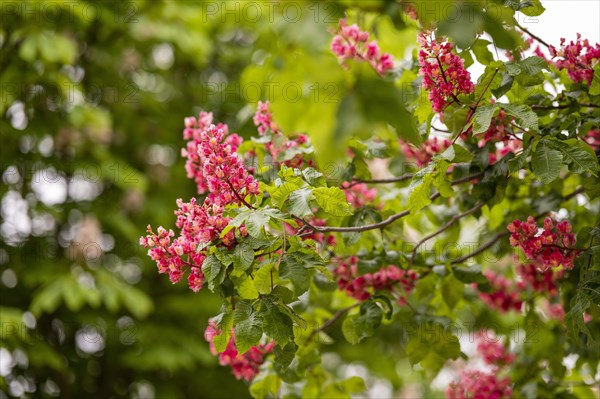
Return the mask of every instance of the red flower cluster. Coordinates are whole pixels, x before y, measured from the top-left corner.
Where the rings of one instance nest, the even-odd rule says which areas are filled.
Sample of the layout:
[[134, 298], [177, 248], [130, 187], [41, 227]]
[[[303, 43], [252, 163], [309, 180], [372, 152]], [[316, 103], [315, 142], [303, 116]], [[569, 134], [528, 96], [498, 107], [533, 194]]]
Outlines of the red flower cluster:
[[497, 399], [510, 398], [512, 394], [512, 390], [510, 386], [510, 380], [508, 377], [502, 378], [498, 378], [496, 374], [473, 370], [461, 370], [458, 381], [452, 382], [447, 388], [445, 393], [447, 399]]
[[570, 78], [577, 83], [585, 82], [589, 86], [591, 86], [594, 74], [593, 66], [600, 61], [600, 44], [597, 43], [592, 47], [587, 39], [581, 41], [581, 35], [577, 33], [577, 39], [574, 43], [572, 40], [569, 44], [565, 45], [566, 40], [562, 37], [560, 43], [560, 48], [557, 50], [554, 46], [550, 46], [549, 50], [552, 57], [561, 57], [553, 62], [557, 69], [561, 70], [566, 69]]
[[588, 143], [592, 149], [596, 152], [600, 151], [600, 129], [595, 129], [588, 131], [588, 132], [584, 138], [584, 141]]
[[[236, 230], [233, 229], [220, 239], [221, 232], [228, 224], [230, 219], [223, 216], [225, 206], [232, 204], [239, 205], [245, 204], [244, 196], [259, 194], [258, 182], [250, 175], [237, 155], [236, 151], [241, 142], [241, 138], [235, 134], [227, 136], [227, 125], [212, 125], [212, 114], [201, 112], [199, 120], [192, 117], [185, 119], [184, 138], [190, 139], [186, 148], [182, 152], [188, 159], [186, 166], [189, 176], [195, 179], [200, 193], [209, 192], [202, 205], [197, 205], [195, 197], [185, 204], [181, 199], [177, 200], [178, 210], [174, 212], [177, 217], [176, 225], [181, 230], [179, 236], [171, 242], [175, 234], [159, 226], [157, 235], [148, 225], [148, 235], [140, 238], [140, 245], [149, 248], [148, 254], [157, 264], [159, 273], [169, 273], [170, 280], [174, 283], [179, 282], [185, 273], [189, 270], [188, 281], [189, 287], [196, 292], [201, 289], [204, 279], [201, 267], [206, 257], [206, 251], [198, 251], [199, 247], [212, 243], [230, 248], [234, 246]], [[245, 236], [247, 232], [244, 225], [237, 230], [241, 236]]]
[[243, 379], [250, 382], [259, 372], [260, 366], [264, 363], [264, 359], [267, 354], [271, 353], [275, 345], [274, 342], [251, 347], [248, 351], [241, 355], [238, 353], [235, 342], [235, 336], [233, 331], [224, 352], [218, 353], [213, 342], [214, 337], [221, 334], [219, 327], [211, 320], [204, 334], [205, 339], [209, 342], [211, 352], [214, 356], [218, 354], [219, 362], [222, 366], [229, 365], [232, 369], [234, 376], [238, 379]]
[[434, 155], [442, 152], [453, 144], [448, 140], [436, 137], [428, 138], [425, 142], [424, 141], [418, 149], [405, 142], [400, 140], [401, 149], [404, 155], [407, 160], [416, 162], [418, 167], [426, 166], [432, 159]]
[[339, 20], [339, 27], [338, 34], [334, 36], [331, 45], [331, 51], [335, 54], [342, 65], [349, 59], [368, 62], [378, 74], [383, 75], [394, 67], [393, 59], [391, 55], [387, 53], [382, 53], [376, 41], [368, 42], [370, 34], [365, 31], [361, 31], [357, 25], [348, 26], [345, 19]]
[[369, 189], [367, 185], [363, 183], [353, 185], [349, 182], [343, 182], [341, 186], [344, 191], [347, 201], [351, 204], [356, 208], [361, 208], [368, 204], [374, 202], [377, 195], [377, 189], [373, 188]]
[[561, 265], [567, 269], [573, 268], [575, 259], [579, 254], [579, 250], [572, 248], [576, 242], [575, 236], [572, 232], [572, 227], [568, 221], [564, 221], [557, 223], [550, 218], [545, 219], [543, 228], [541, 232], [532, 216], [529, 216], [527, 221], [515, 220], [506, 227], [511, 232], [510, 241], [511, 245], [515, 247], [519, 246], [523, 251], [528, 259], [534, 260], [542, 270], [548, 270], [549, 268]]
[[410, 293], [415, 286], [416, 274], [413, 270], [402, 270], [395, 266], [391, 265], [381, 269], [374, 273], [369, 273], [358, 276], [358, 257], [352, 255], [347, 262], [341, 261], [339, 265], [334, 271], [338, 286], [341, 290], [345, 290], [348, 295], [362, 301], [369, 298], [374, 290], [393, 290], [397, 286], [400, 290], [396, 291], [399, 295], [398, 301], [401, 305], [405, 304], [406, 299], [404, 295]]
[[520, 298], [520, 293], [515, 289], [514, 285], [507, 279], [501, 275], [489, 270], [482, 272], [488, 280], [493, 289], [492, 292], [479, 292], [479, 298], [490, 307], [503, 312], [507, 312], [511, 310], [520, 311], [522, 306], [522, 301]]
[[[304, 162], [304, 154], [308, 152], [307, 147], [310, 145], [308, 136], [301, 134], [294, 139], [287, 138], [280, 130], [274, 121], [270, 109], [270, 102], [259, 102], [257, 110], [253, 118], [253, 121], [260, 135], [262, 136], [269, 132], [274, 136], [270, 142], [265, 143], [265, 147], [271, 156], [272, 160], [275, 164], [281, 163], [289, 167], [294, 167], [298, 168], [302, 166]], [[308, 166], [312, 165], [312, 160], [308, 160]]]
[[471, 80], [470, 73], [464, 68], [464, 60], [452, 52], [454, 46], [450, 42], [437, 40], [430, 34], [423, 33], [418, 36], [418, 42], [421, 47], [418, 56], [418, 60], [420, 68], [419, 74], [423, 76], [422, 87], [429, 92], [429, 99], [435, 112], [442, 112], [447, 105], [459, 95], [471, 93], [474, 91], [474, 86]]
[[514, 354], [508, 352], [498, 337], [490, 331], [486, 330], [481, 330], [476, 334], [477, 342], [477, 351], [486, 363], [495, 366], [503, 366], [511, 364], [514, 362], [515, 358]]

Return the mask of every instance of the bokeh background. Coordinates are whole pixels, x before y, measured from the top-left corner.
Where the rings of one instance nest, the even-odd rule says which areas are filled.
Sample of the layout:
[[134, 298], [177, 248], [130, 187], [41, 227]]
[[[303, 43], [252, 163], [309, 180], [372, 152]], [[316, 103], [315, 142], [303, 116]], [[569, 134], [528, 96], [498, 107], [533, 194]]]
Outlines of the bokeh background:
[[[404, 30], [397, 3], [382, 1], [306, 2], [296, 1], [34, 1], [0, 1], [0, 153], [1, 157], [0, 292], [0, 397], [51, 397], [224, 398], [248, 396], [247, 385], [234, 379], [228, 368], [219, 367], [202, 336], [208, 318], [218, 313], [220, 300], [205, 290], [195, 295], [183, 285], [171, 286], [137, 244], [147, 225], [173, 227], [175, 199], [195, 196], [195, 184], [186, 178], [181, 157], [183, 118], [205, 110], [246, 138], [254, 132], [251, 118], [258, 100], [271, 100], [278, 122], [288, 131], [309, 132], [317, 147], [328, 149], [327, 156], [340, 155], [337, 119], [347, 122], [343, 131], [365, 132], [369, 122], [355, 112], [352, 104], [366, 94], [350, 92], [354, 78], [342, 69], [328, 49], [332, 31], [349, 6], [380, 9], [385, 16], [374, 25], [381, 34], [381, 47], [398, 59], [409, 58], [416, 45], [414, 29]], [[361, 363], [396, 387], [411, 376], [408, 362], [400, 363], [386, 355], [388, 344], [398, 338], [387, 334], [356, 347], [340, 344], [331, 350], [340, 354], [323, 360], [332, 364], [345, 364], [349, 373], [360, 373]], [[387, 394], [394, 388], [371, 379], [371, 393]], [[542, 36], [557, 29], [538, 23], [530, 28]], [[597, 24], [581, 23], [579, 29], [596, 29], [586, 37], [597, 38]], [[546, 7], [551, 15], [566, 16], [550, 4]]]

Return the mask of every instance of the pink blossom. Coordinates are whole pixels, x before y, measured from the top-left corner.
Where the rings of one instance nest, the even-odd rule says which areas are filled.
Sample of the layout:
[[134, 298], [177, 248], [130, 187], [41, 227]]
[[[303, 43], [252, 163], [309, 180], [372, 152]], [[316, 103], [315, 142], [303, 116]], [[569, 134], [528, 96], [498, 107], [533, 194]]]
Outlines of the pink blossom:
[[442, 112], [447, 105], [456, 99], [458, 95], [472, 93], [475, 87], [471, 81], [470, 73], [464, 68], [464, 60], [452, 52], [454, 48], [452, 43], [433, 38], [433, 34], [421, 33], [417, 41], [421, 47], [418, 56], [418, 60], [420, 68], [419, 73], [423, 78], [422, 83], [422, 88], [429, 92], [429, 99], [435, 112]]
[[432, 160], [433, 156], [444, 151], [453, 144], [449, 140], [436, 137], [428, 138], [428, 139], [417, 148], [401, 140], [399, 140], [403, 154], [408, 161], [414, 161], [419, 167], [427, 165]]
[[450, 383], [446, 390], [445, 394], [447, 399], [497, 399], [510, 398], [512, 394], [511, 383], [509, 377], [500, 378], [495, 374], [472, 370], [461, 370], [458, 380]]
[[558, 70], [567, 70], [569, 77], [576, 83], [585, 83], [590, 87], [594, 76], [593, 66], [600, 61], [600, 44], [596, 43], [593, 47], [586, 38], [583, 41], [578, 33], [576, 41], [572, 41], [565, 45], [566, 40], [561, 37], [559, 50], [552, 46], [549, 47], [550, 53], [555, 59], [554, 64]]
[[600, 151], [600, 129], [592, 129], [587, 133], [583, 140], [589, 144], [592, 149], [596, 152]]
[[248, 351], [241, 355], [238, 353], [235, 342], [235, 335], [233, 331], [225, 349], [222, 353], [218, 353], [213, 342], [215, 337], [222, 333], [218, 325], [211, 319], [204, 334], [205, 339], [209, 344], [212, 355], [218, 355], [219, 363], [224, 366], [229, 365], [232, 369], [234, 376], [238, 379], [243, 379], [250, 382], [259, 372], [260, 366], [264, 363], [264, 359], [267, 354], [271, 353], [275, 345], [274, 341], [269, 343], [251, 347]]
[[515, 220], [507, 226], [508, 231], [512, 233], [510, 236], [510, 242], [512, 246], [521, 248], [528, 259], [533, 260], [537, 262], [541, 270], [547, 270], [552, 267], [556, 267], [561, 265], [566, 269], [570, 269], [574, 267], [574, 261], [581, 251], [573, 248], [576, 242], [571, 225], [566, 220], [555, 224], [551, 218], [546, 218], [543, 228], [540, 233], [534, 218], [529, 215], [527, 221], [523, 222], [519, 220]]
[[348, 26], [346, 19], [340, 19], [338, 33], [333, 38], [330, 48], [333, 53], [338, 57], [340, 64], [345, 65], [347, 60], [352, 59], [358, 62], [368, 62], [371, 66], [379, 75], [383, 75], [394, 67], [394, 62], [392, 56], [387, 53], [382, 53], [376, 41], [372, 41], [368, 42], [370, 34], [368, 32], [362, 31], [356, 24]]
[[362, 275], [358, 275], [358, 257], [352, 256], [347, 261], [339, 260], [338, 265], [334, 271], [334, 275], [337, 280], [338, 287], [343, 290], [349, 295], [360, 301], [370, 298], [373, 292], [379, 290], [387, 290], [395, 292], [399, 295], [398, 301], [401, 305], [405, 303], [405, 295], [411, 292], [414, 288], [417, 276], [415, 272], [411, 270], [404, 270], [392, 265], [383, 268], [373, 273], [367, 273]]
[[485, 362], [491, 365], [500, 366], [508, 365], [514, 362], [515, 358], [514, 354], [508, 352], [500, 340], [493, 332], [486, 330], [482, 330], [476, 335], [477, 343], [477, 350], [479, 354]]
[[348, 182], [343, 182], [341, 186], [344, 191], [347, 200], [350, 204], [356, 208], [360, 208], [366, 205], [374, 202], [377, 195], [377, 189], [373, 188], [369, 189], [367, 185], [363, 183], [356, 184], [352, 184]]
[[511, 310], [520, 311], [522, 306], [522, 301], [519, 293], [511, 282], [501, 275], [489, 270], [482, 272], [488, 280], [492, 288], [491, 292], [479, 291], [479, 298], [485, 303], [492, 308], [503, 312], [507, 312]]

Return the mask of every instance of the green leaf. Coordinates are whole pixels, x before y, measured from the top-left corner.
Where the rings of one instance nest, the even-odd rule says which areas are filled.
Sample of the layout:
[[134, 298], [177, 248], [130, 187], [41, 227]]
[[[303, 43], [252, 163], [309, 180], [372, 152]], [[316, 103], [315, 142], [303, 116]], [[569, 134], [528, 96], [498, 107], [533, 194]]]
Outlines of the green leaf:
[[281, 260], [279, 268], [279, 274], [280, 278], [290, 280], [294, 287], [294, 292], [296, 296], [299, 296], [308, 290], [310, 283], [310, 275], [309, 270], [305, 268], [303, 263], [301, 263], [295, 256], [285, 255]]
[[588, 171], [593, 173], [600, 171], [600, 167], [598, 163], [598, 159], [596, 155], [589, 145], [582, 141], [575, 139], [570, 139], [563, 141], [553, 140], [549, 143], [560, 152], [561, 152], [566, 164], [568, 164], [570, 171], [574, 173], [582, 173]]
[[345, 337], [351, 344], [356, 344], [366, 337], [372, 336], [375, 330], [381, 323], [383, 313], [380, 307], [373, 301], [370, 300], [363, 303], [360, 308], [360, 314], [347, 317], [344, 321], [342, 326], [342, 330]]
[[250, 268], [254, 260], [255, 253], [251, 245], [247, 242], [243, 241], [235, 247], [233, 254], [233, 263], [235, 271], [245, 271]]
[[462, 299], [464, 291], [464, 284], [453, 276], [449, 275], [442, 280], [441, 289], [442, 297], [450, 309], [455, 307], [458, 302]]
[[306, 168], [302, 170], [302, 174], [304, 178], [311, 186], [316, 187], [326, 186], [326, 180], [324, 177], [323, 173], [319, 172], [312, 168]]
[[363, 157], [367, 159], [378, 158], [386, 158], [390, 156], [386, 143], [370, 138], [367, 140], [352, 139], [348, 144], [351, 148], [359, 152]]
[[457, 144], [453, 144], [452, 146], [447, 148], [444, 152], [440, 154], [440, 157], [450, 162], [457, 163], [469, 162], [473, 159], [473, 155], [465, 148]]
[[309, 188], [305, 188], [294, 191], [290, 194], [288, 198], [288, 209], [291, 214], [302, 217], [303, 216], [309, 216], [313, 215], [312, 208], [311, 210], [310, 202], [313, 197], [313, 192]]
[[281, 208], [288, 197], [291, 193], [300, 188], [301, 187], [296, 184], [288, 182], [285, 182], [271, 193], [272, 200], [273, 204], [279, 208]]
[[408, 206], [411, 214], [413, 214], [431, 203], [431, 201], [429, 197], [433, 180], [433, 164], [418, 172], [413, 178], [409, 187], [410, 194], [408, 201]]
[[235, 325], [235, 341], [237, 350], [240, 355], [244, 353], [252, 347], [258, 344], [262, 335], [262, 324], [260, 319], [254, 310], [251, 302], [245, 300], [237, 303], [233, 316], [233, 321]]
[[343, 381], [342, 384], [346, 392], [353, 394], [358, 394], [365, 391], [367, 388], [365, 383], [362, 378], [357, 376], [353, 376]]
[[453, 267], [453, 273], [456, 279], [460, 280], [461, 282], [469, 284], [472, 283], [485, 283], [489, 280], [482, 274], [481, 266], [477, 265], [471, 265], [464, 267]]
[[281, 312], [276, 304], [272, 302], [272, 298], [264, 298], [261, 302], [261, 310], [260, 314], [263, 320], [263, 329], [266, 334], [274, 340], [279, 346], [284, 346], [293, 339], [293, 323], [289, 316]]
[[271, 274], [278, 272], [274, 268], [274, 264], [268, 263], [270, 264], [265, 264], [260, 267], [256, 272], [254, 276], [254, 285], [258, 292], [262, 294], [268, 294], [271, 290], [272, 281], [271, 278]]
[[545, 10], [540, 0], [531, 0], [522, 3], [527, 3], [528, 5], [524, 7], [522, 7], [519, 11], [528, 16], [538, 16], [542, 14]]
[[246, 227], [248, 231], [249, 235], [255, 238], [260, 238], [263, 228], [267, 225], [269, 221], [269, 217], [265, 214], [264, 209], [257, 209], [249, 214], [246, 220]]
[[213, 341], [215, 348], [218, 352], [223, 352], [226, 348], [229, 341], [231, 337], [231, 333], [233, 325], [233, 313], [229, 312], [227, 313], [223, 313], [215, 318], [215, 323], [218, 325], [221, 332], [219, 335], [214, 336]]
[[473, 45], [472, 50], [478, 62], [484, 65], [488, 65], [494, 61], [494, 57], [490, 51], [489, 52], [488, 46], [492, 43], [488, 41], [483, 39], [477, 39]]
[[552, 149], [546, 144], [546, 141], [541, 141], [537, 147], [531, 161], [533, 171], [543, 184], [547, 184], [555, 180], [559, 175], [562, 163], [563, 156], [560, 151]]
[[548, 63], [543, 58], [536, 56], [531, 56], [520, 61], [519, 63], [522, 73], [529, 75], [536, 75], [544, 69], [548, 69]]
[[202, 271], [205, 277], [207, 282], [213, 282], [218, 277], [222, 270], [223, 266], [220, 260], [214, 254], [210, 254], [204, 261], [202, 265]]
[[591, 86], [589, 89], [589, 94], [592, 95], [600, 95], [600, 65], [596, 65], [594, 68], [594, 74]]
[[255, 399], [263, 399], [269, 397], [277, 397], [278, 392], [281, 384], [281, 379], [275, 374], [267, 374], [261, 378], [254, 379], [249, 389], [250, 395]]
[[275, 346], [273, 351], [274, 357], [274, 367], [277, 372], [281, 374], [285, 373], [294, 359], [298, 346], [293, 342], [291, 342], [282, 347], [279, 345]]
[[536, 113], [532, 111], [530, 107], [524, 104], [510, 104], [498, 103], [499, 106], [504, 109], [506, 113], [519, 119], [520, 123], [520, 126], [526, 129], [530, 129], [536, 131], [538, 130], [538, 118]]
[[321, 187], [311, 190], [315, 196], [315, 200], [320, 207], [326, 212], [335, 216], [347, 216], [352, 214], [352, 207], [347, 201], [344, 193], [339, 187]]
[[494, 113], [498, 107], [495, 103], [494, 105], [490, 105], [482, 106], [478, 107], [475, 113], [474, 117], [473, 134], [483, 133], [488, 130]]
[[411, 142], [416, 145], [420, 144], [420, 136], [413, 118], [411, 114], [404, 107], [404, 99], [408, 97], [401, 89], [393, 85], [378, 78], [369, 79], [359, 78], [355, 85], [359, 100], [362, 113], [368, 121], [392, 126], [396, 131], [397, 135], [405, 141]]
[[242, 299], [254, 299], [260, 296], [254, 284], [254, 280], [249, 276], [244, 276], [241, 278], [232, 278], [234, 281], [236, 290]]

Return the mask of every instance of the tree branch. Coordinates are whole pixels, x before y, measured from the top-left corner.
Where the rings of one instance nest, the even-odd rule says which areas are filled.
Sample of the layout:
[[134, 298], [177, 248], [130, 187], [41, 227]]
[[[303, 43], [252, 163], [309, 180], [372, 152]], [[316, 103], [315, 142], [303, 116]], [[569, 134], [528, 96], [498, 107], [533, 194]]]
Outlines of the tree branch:
[[[310, 224], [301, 218], [293, 215], [291, 216], [297, 221], [301, 222], [313, 231], [318, 232], [362, 232], [375, 229], [382, 228], [392, 223], [401, 218], [407, 216], [410, 212], [408, 209], [397, 214], [395, 214], [380, 222], [361, 226], [340, 227], [326, 226], [315, 226]], [[450, 183], [452, 186], [471, 181], [482, 176], [483, 172], [482, 172], [456, 180]], [[431, 202], [440, 197], [440, 193], [438, 192], [433, 194], [428, 198]]]
[[527, 29], [521, 26], [520, 24], [516, 23], [516, 27], [536, 40], [543, 45], [548, 48], [551, 46], [549, 44], [539, 37], [531, 32]]
[[554, 106], [554, 105], [549, 106], [539, 105], [531, 105], [532, 110], [533, 109], [544, 110], [561, 109], [565, 109], [573, 107], [575, 105], [577, 105], [581, 107], [596, 108], [600, 108], [600, 104], [586, 103], [578, 103], [576, 104], [566, 104]]
[[484, 203], [480, 203], [474, 207], [460, 214], [456, 215], [449, 220], [446, 224], [436, 231], [426, 236], [419, 241], [414, 247], [409, 260], [409, 269], [413, 263], [417, 253], [418, 248], [427, 241], [433, 238], [442, 233], [452, 226], [455, 223], [461, 219], [477, 211], [483, 207]]

